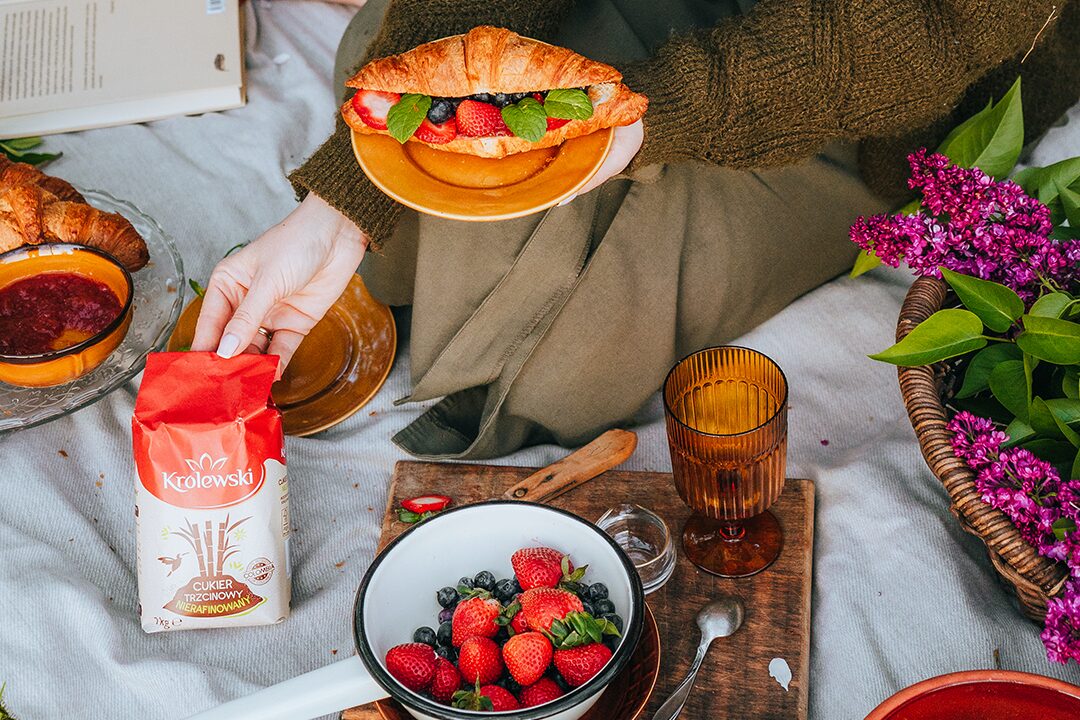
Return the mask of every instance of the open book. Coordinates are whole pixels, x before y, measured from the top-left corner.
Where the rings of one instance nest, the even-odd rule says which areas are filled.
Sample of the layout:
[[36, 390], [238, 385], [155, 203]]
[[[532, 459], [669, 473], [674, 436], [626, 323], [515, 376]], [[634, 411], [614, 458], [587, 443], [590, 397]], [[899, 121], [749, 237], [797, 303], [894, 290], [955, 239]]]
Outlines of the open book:
[[238, 0], [0, 0], [0, 138], [47, 134], [240, 107], [245, 103], [241, 25]]

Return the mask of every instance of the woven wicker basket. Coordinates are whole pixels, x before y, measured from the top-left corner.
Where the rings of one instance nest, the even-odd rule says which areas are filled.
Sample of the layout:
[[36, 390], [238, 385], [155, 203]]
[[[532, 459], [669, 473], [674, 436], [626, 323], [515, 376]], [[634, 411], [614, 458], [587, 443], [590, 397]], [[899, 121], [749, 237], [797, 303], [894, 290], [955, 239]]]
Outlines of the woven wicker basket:
[[[951, 499], [951, 509], [965, 530], [979, 537], [986, 546], [991, 561], [1005, 584], [1015, 593], [1026, 616], [1037, 621], [1044, 620], [1048, 599], [1061, 592], [1068, 576], [1064, 567], [1039, 555], [1022, 537], [1006, 516], [983, 501], [975, 485], [975, 473], [952, 450], [946, 425], [949, 418], [943, 401], [946, 367], [938, 365], [899, 369], [899, 384], [908, 414], [928, 466], [943, 484]], [[917, 279], [907, 294], [900, 313], [896, 335], [898, 341], [908, 334], [915, 326], [943, 307], [949, 292], [944, 281], [925, 277]]]

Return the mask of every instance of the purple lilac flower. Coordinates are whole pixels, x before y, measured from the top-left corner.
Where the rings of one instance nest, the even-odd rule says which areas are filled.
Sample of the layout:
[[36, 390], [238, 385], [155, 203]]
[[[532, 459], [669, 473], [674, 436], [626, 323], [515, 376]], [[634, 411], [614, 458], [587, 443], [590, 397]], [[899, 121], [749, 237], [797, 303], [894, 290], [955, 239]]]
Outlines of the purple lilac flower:
[[[1001, 449], [1009, 437], [994, 426], [993, 421], [960, 411], [946, 427], [952, 434], [951, 443], [956, 455], [976, 471], [976, 486], [984, 501], [1006, 514], [1026, 541], [1042, 555], [1067, 565], [1071, 576], [1062, 595], [1050, 600], [1043, 637], [1049, 660], [1062, 663], [1072, 659], [1080, 663], [1080, 531], [1074, 528], [1080, 524], [1080, 480], [1062, 480], [1053, 466], [1023, 448]], [[1055, 531], [1055, 524], [1064, 519], [1074, 521], [1073, 530], [1065, 529], [1060, 539]]]
[[924, 147], [908, 157], [912, 172], [908, 186], [921, 192], [926, 212], [913, 215], [879, 215], [857, 219], [850, 233], [853, 242], [877, 256], [886, 264], [896, 268], [903, 259], [916, 275], [940, 276], [939, 266], [1010, 286], [1029, 303], [1036, 299], [1045, 282], [1059, 289], [1069, 289], [1080, 277], [1080, 240], [1051, 240], [1053, 225], [1048, 208], [1011, 181], [996, 181], [977, 168], [963, 168], [950, 164], [947, 157], [939, 153], [929, 154]]

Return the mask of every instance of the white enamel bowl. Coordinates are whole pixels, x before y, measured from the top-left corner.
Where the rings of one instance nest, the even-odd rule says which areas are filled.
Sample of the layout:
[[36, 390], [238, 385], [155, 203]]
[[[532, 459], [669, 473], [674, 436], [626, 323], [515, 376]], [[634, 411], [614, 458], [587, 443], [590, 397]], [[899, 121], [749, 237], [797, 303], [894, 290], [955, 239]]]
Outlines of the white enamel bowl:
[[[492, 501], [448, 510], [404, 532], [375, 558], [361, 583], [354, 610], [354, 632], [358, 655], [191, 717], [189, 720], [305, 720], [391, 696], [401, 703], [411, 715], [421, 720], [462, 720], [494, 716], [511, 720], [577, 720], [593, 706], [609, 683], [628, 664], [643, 628], [644, 596], [640, 579], [631, 562], [607, 535], [592, 524], [560, 509], [517, 501]], [[395, 645], [410, 641], [414, 628], [435, 625], [439, 607], [434, 596], [437, 588], [456, 584], [457, 579], [487, 569], [499, 577], [512, 577], [510, 557], [517, 548], [548, 545], [569, 554], [576, 564], [588, 564], [587, 582], [604, 582], [625, 626], [622, 638], [607, 666], [593, 679], [549, 704], [522, 710], [492, 713], [457, 710], [434, 702], [403, 687], [390, 676], [383, 663], [386, 652]]]

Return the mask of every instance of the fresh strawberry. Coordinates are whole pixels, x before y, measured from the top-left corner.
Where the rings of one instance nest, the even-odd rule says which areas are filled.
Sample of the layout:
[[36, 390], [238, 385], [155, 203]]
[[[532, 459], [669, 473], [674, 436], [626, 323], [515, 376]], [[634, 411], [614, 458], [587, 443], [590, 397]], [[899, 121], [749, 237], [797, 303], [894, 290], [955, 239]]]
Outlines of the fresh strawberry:
[[552, 662], [553, 650], [551, 642], [539, 632], [528, 632], [512, 636], [502, 648], [502, 656], [507, 669], [516, 682], [523, 686], [533, 685], [543, 676]]
[[[458, 132], [456, 120], [453, 117], [439, 125], [432, 123], [429, 119], [425, 118], [420, 126], [414, 133], [413, 137], [423, 142], [433, 144], [444, 144], [450, 142], [457, 136]], [[446, 506], [445, 504], [441, 507], [436, 509], [440, 510]], [[445, 498], [448, 505], [450, 498]], [[435, 496], [441, 498], [446, 496]]]
[[465, 136], [474, 137], [507, 136], [513, 134], [506, 125], [498, 108], [491, 104], [479, 101], [467, 99], [459, 103], [456, 112], [457, 133]]
[[394, 93], [360, 89], [352, 97], [352, 106], [366, 125], [375, 129], [382, 130], [387, 130], [386, 118], [390, 108], [400, 101], [400, 94]]
[[555, 549], [544, 547], [532, 547], [518, 550], [511, 556], [511, 565], [517, 579], [523, 590], [528, 590], [539, 587], [553, 588], [572, 577], [579, 579], [583, 572], [575, 573], [569, 557]]
[[409, 643], [393, 647], [386, 653], [385, 662], [388, 672], [404, 686], [414, 691], [421, 691], [427, 689], [431, 684], [436, 670], [436, 656], [431, 646], [420, 643]]
[[543, 704], [559, 698], [564, 694], [562, 690], [556, 682], [550, 678], [544, 677], [532, 685], [524, 688], [519, 692], [518, 699], [523, 707], [531, 707]]
[[480, 688], [480, 694], [490, 700], [492, 704], [492, 710], [496, 712], [520, 709], [520, 705], [515, 697], [506, 689], [496, 685], [486, 685]]
[[[550, 130], [556, 129], [563, 126], [569, 122], [569, 119], [548, 117], [547, 120], [547, 129]], [[542, 104], [544, 104], [544, 97], [539, 93], [533, 93], [532, 97]]]
[[[450, 497], [443, 495], [427, 495], [404, 500], [401, 502], [402, 507], [411, 512], [421, 514], [428, 512], [437, 512], [446, 508], [452, 501]], [[424, 142], [432, 142], [425, 139]], [[429, 122], [425, 118], [425, 123]]]
[[437, 657], [430, 691], [435, 700], [444, 704], [450, 704], [454, 694], [460, 689], [462, 680], [458, 671], [452, 662], [441, 657]]
[[502, 607], [497, 600], [480, 595], [466, 600], [458, 604], [452, 617], [452, 643], [454, 647], [460, 647], [468, 639], [472, 637], [492, 638], [497, 634], [499, 627], [497, 621], [502, 611]]
[[577, 687], [583, 684], [599, 673], [612, 657], [612, 651], [606, 646], [600, 643], [593, 643], [568, 649], [554, 651], [554, 664], [563, 677], [571, 687]]
[[514, 614], [509, 624], [510, 629], [512, 630], [514, 634], [518, 634], [526, 632], [528, 628], [524, 613], [519, 611]]
[[571, 612], [583, 612], [583, 605], [581, 600], [571, 592], [556, 588], [535, 588], [523, 592], [518, 600], [521, 606], [526, 623], [530, 629], [540, 631], [548, 631], [553, 620], [561, 620]]
[[471, 637], [462, 644], [458, 659], [458, 668], [467, 683], [477, 682], [484, 684], [493, 682], [499, 678], [504, 668], [499, 646], [491, 639], [484, 637]]

